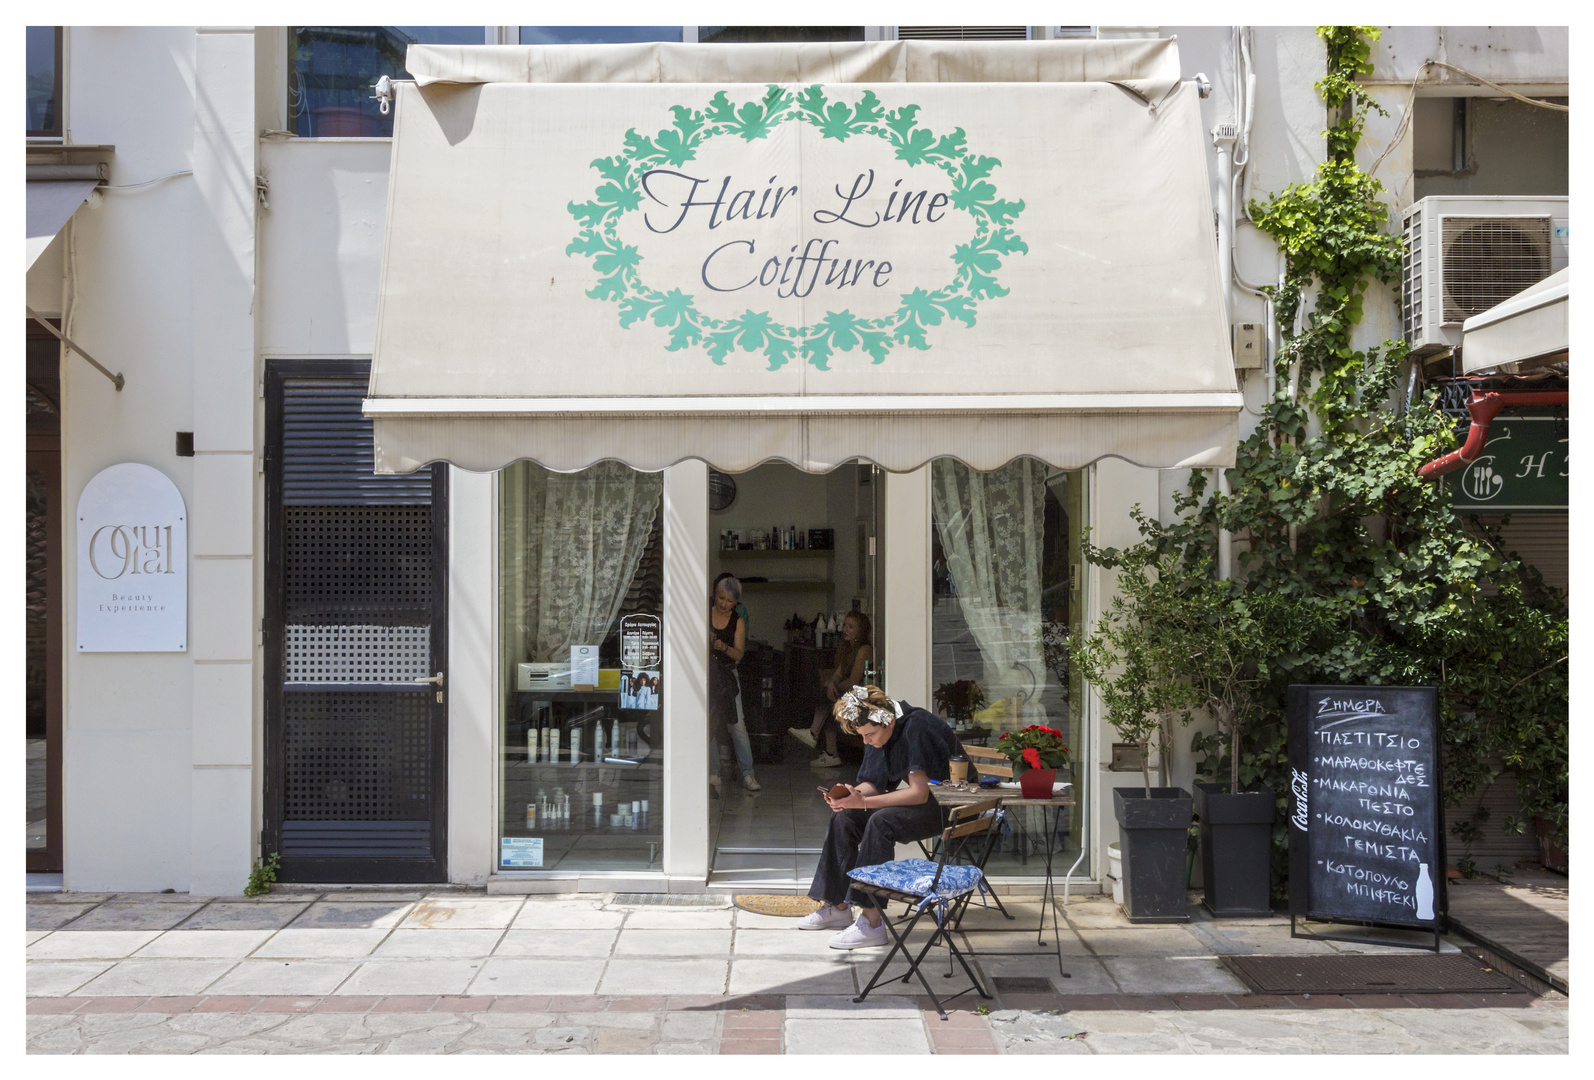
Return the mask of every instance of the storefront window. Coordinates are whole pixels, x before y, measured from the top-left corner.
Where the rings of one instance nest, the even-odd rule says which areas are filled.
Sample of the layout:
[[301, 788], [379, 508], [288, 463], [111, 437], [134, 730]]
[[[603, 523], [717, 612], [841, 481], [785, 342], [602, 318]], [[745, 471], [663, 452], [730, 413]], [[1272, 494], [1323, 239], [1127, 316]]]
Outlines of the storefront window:
[[482, 45], [486, 39], [485, 26], [366, 26], [322, 27], [302, 26], [290, 28], [288, 82], [289, 125], [301, 137], [391, 137], [393, 130], [393, 113], [381, 114], [373, 89], [380, 75], [403, 80], [411, 77], [404, 65], [409, 44]]
[[62, 132], [60, 116], [62, 41], [62, 28], [50, 26], [27, 26], [25, 37], [27, 135], [34, 137], [60, 136]]
[[659, 870], [663, 818], [662, 787], [664, 720], [662, 700], [662, 476], [608, 461], [575, 473], [556, 473], [523, 461], [499, 473], [499, 572], [502, 711], [500, 726], [500, 870]]
[[524, 45], [659, 42], [681, 42], [683, 37], [681, 26], [519, 26], [519, 43]]
[[1016, 807], [987, 868], [992, 875], [1033, 875], [1043, 872], [1048, 846], [1058, 874], [1078, 857], [1083, 831], [1079, 811], [1086, 803], [1081, 686], [1069, 665], [1065, 639], [1078, 628], [1081, 613], [1080, 530], [1084, 518], [1083, 473], [1052, 470], [1037, 459], [1019, 458], [997, 469], [982, 473], [951, 459], [937, 459], [931, 465], [933, 536], [932, 684], [947, 688], [953, 700], [968, 696], [969, 686], [952, 693], [952, 685], [968, 680], [977, 685], [976, 707], [955, 722], [964, 743], [994, 746], [1002, 733], [1039, 723], [1066, 732], [1074, 758], [1070, 776], [1059, 770], [1058, 779], [1072, 781], [1076, 807], [1055, 817], [1055, 834], [1050, 836], [1040, 807]]

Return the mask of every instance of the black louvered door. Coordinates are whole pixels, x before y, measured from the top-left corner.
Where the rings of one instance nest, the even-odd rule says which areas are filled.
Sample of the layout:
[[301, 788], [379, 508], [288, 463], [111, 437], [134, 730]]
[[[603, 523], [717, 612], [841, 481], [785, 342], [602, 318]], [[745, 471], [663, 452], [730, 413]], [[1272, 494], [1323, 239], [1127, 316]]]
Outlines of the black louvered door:
[[[373, 473], [372, 423], [360, 413], [368, 382], [367, 363], [339, 362], [269, 362], [266, 383], [267, 562], [265, 635], [265, 800], [262, 851], [281, 854], [279, 880], [293, 882], [436, 882], [446, 880], [446, 467], [437, 466], [399, 477]], [[443, 683], [416, 682], [442, 675]]]

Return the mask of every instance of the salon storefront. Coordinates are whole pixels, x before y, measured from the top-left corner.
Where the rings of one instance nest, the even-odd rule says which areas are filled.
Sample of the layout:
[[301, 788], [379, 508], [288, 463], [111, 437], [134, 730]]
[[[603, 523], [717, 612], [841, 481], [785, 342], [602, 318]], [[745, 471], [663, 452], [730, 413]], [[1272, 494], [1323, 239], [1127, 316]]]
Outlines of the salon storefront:
[[[1102, 582], [1080, 557], [1080, 534], [1122, 535], [1132, 503], [1156, 501], [1156, 470], [1232, 463], [1239, 407], [1217, 262], [1200, 109], [1171, 40], [982, 44], [875, 42], [719, 50], [700, 46], [410, 47], [411, 84], [399, 83], [366, 418], [374, 424], [375, 469], [398, 477], [447, 462], [447, 877], [504, 891], [681, 890], [801, 881], [804, 837], [772, 838], [709, 790], [707, 596], [719, 570], [744, 579], [752, 633], [789, 672], [802, 618], [858, 609], [872, 621], [876, 663], [889, 694], [928, 706], [936, 687], [970, 678], [982, 686], [981, 724], [993, 733], [1042, 722], [1070, 732], [1078, 807], [1056, 839], [1080, 861], [1076, 881], [1099, 879], [1099, 761], [1111, 740], [1069, 667], [1063, 641], [1100, 607]], [[787, 727], [777, 695], [799, 691], [743, 677], [749, 729], [772, 738]], [[1019, 849], [992, 873], [1019, 886], [1040, 868]], [[812, 785], [772, 783], [763, 758], [766, 806]]]

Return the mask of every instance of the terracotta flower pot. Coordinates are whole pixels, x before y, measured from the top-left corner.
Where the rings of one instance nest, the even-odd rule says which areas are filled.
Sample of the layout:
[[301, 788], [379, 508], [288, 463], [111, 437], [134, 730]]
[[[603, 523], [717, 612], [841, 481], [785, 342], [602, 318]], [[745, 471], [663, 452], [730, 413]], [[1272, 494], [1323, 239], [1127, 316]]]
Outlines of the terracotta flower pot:
[[1056, 770], [1028, 768], [1019, 776], [1020, 792], [1025, 799], [1048, 799], [1052, 796]]

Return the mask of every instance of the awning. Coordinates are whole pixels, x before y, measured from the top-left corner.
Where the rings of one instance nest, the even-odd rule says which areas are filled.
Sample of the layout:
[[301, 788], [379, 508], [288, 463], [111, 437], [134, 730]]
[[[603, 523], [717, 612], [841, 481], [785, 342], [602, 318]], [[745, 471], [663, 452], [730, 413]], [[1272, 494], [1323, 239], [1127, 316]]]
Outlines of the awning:
[[1195, 85], [1181, 82], [1172, 41], [991, 43], [899, 42], [769, 46], [411, 47], [408, 66], [426, 86], [399, 84], [382, 279], [367, 415], [374, 417], [378, 469], [404, 473], [436, 460], [488, 471], [525, 457], [564, 471], [612, 457], [649, 471], [694, 457], [731, 472], [776, 459], [821, 472], [856, 456], [901, 471], [946, 454], [985, 470], [1024, 454], [1070, 469], [1110, 455], [1155, 468], [1232, 465], [1239, 407], [1214, 239], [1203, 129]]
[[97, 185], [98, 181], [93, 179], [35, 180], [26, 181], [27, 269], [31, 267]]
[[1514, 372], [1566, 357], [1569, 349], [1569, 266], [1479, 314], [1467, 319], [1463, 325], [1462, 362], [1465, 373], [1499, 369]]

